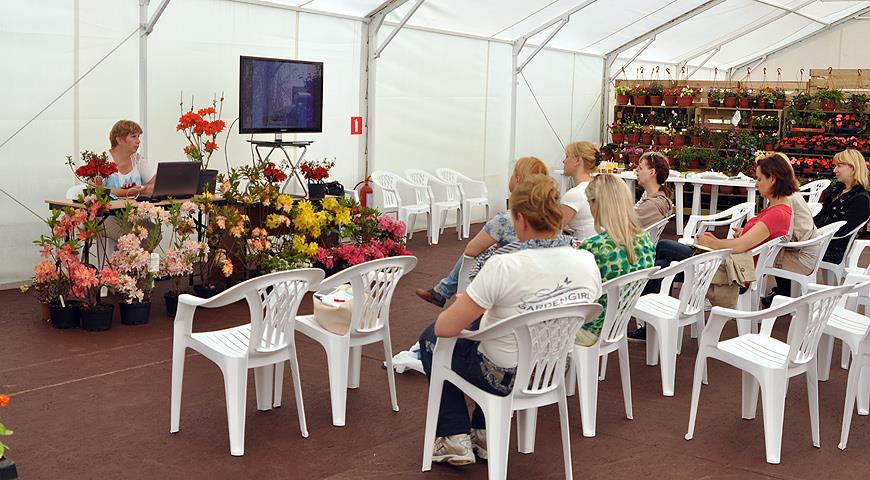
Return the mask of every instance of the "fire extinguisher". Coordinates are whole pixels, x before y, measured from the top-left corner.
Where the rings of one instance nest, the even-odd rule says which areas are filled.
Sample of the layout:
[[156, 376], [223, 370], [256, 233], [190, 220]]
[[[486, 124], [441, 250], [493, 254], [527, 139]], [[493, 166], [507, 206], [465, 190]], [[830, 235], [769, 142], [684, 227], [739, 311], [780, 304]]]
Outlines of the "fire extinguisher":
[[358, 183], [355, 187], [360, 187], [358, 191], [359, 193], [360, 203], [363, 208], [371, 207], [374, 203], [373, 192], [373, 188], [368, 184], [371, 180], [370, 176], [367, 176], [364, 181]]

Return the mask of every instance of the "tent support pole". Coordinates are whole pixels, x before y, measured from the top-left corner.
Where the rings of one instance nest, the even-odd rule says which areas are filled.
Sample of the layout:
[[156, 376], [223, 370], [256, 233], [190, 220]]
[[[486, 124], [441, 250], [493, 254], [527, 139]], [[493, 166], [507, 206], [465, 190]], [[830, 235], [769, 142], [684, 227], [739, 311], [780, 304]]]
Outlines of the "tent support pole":
[[518, 40], [514, 42], [512, 49], [511, 87], [510, 119], [509, 150], [508, 166], [510, 166], [516, 155], [516, 133], [517, 111], [517, 93], [518, 71], [518, 56], [523, 47], [525, 41]]
[[[139, 46], [139, 118], [142, 129], [148, 132], [147, 112], [147, 103], [148, 99], [147, 92], [147, 83], [148, 75], [147, 68], [148, 64], [147, 60], [148, 16], [148, 5], [151, 0], [139, 0], [139, 21], [140, 25]], [[140, 144], [140, 151], [144, 156], [148, 156], [148, 135]]]
[[[418, 0], [408, 13], [404, 17], [401, 21], [390, 33], [383, 43], [376, 50], [374, 54], [374, 58], [379, 58], [382, 52], [405, 25], [419, 8], [425, 0]], [[382, 14], [382, 18], [386, 18], [386, 13]], [[381, 20], [378, 30], [382, 24], [383, 20]]]
[[687, 80], [700, 70], [714, 55], [721, 50], [717, 48], [712, 51], [709, 54], [701, 63], [694, 67], [692, 71], [687, 74], [686, 79]]
[[610, 100], [610, 84], [611, 80], [610, 73], [615, 62], [616, 56], [606, 55], [603, 60], [602, 69], [601, 92], [601, 105], [599, 131], [600, 143], [605, 142], [607, 135], [607, 127], [609, 118]]
[[[626, 68], [632, 63], [653, 43], [656, 38], [655, 36], [649, 38], [645, 44], [623, 65], [622, 69]], [[619, 75], [619, 70], [616, 74], [610, 75], [609, 82], [613, 80]], [[615, 56], [612, 58], [615, 60]], [[609, 70], [607, 73], [609, 76]], [[611, 62], [611, 64], [615, 62]]]

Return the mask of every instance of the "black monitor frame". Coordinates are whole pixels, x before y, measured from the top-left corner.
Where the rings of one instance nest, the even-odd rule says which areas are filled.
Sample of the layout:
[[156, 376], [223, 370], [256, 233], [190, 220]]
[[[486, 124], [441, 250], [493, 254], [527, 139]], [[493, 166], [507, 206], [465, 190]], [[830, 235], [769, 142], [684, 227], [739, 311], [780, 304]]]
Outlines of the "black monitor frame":
[[[323, 117], [322, 113], [323, 103], [323, 62], [275, 58], [248, 56], [240, 55], [239, 82], [239, 134], [244, 134], [273, 133], [277, 134], [284, 133], [322, 133], [323, 129]], [[320, 112], [319, 121], [314, 128], [309, 129], [303, 128], [289, 128], [275, 127], [255, 128], [244, 126], [244, 122], [242, 118], [242, 106], [244, 101], [250, 101], [250, 99], [244, 99], [241, 94], [242, 80], [243, 71], [242, 67], [244, 60], [270, 61], [271, 62], [319, 65], [321, 72], [321, 80], [319, 83], [319, 91], [316, 91], [317, 96], [320, 100]]]

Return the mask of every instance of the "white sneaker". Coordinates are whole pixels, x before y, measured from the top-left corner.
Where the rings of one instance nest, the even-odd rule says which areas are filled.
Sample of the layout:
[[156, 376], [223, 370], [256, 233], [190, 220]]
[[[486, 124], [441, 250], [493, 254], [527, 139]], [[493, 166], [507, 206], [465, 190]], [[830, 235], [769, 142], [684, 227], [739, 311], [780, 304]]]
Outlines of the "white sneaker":
[[475, 457], [472, 445], [470, 434], [458, 434], [447, 437], [437, 437], [434, 445], [433, 462], [440, 463], [446, 462], [451, 465], [458, 466], [471, 464], [475, 464]]
[[470, 436], [473, 451], [477, 457], [483, 460], [488, 460], [486, 437], [486, 429], [478, 429], [472, 428]]

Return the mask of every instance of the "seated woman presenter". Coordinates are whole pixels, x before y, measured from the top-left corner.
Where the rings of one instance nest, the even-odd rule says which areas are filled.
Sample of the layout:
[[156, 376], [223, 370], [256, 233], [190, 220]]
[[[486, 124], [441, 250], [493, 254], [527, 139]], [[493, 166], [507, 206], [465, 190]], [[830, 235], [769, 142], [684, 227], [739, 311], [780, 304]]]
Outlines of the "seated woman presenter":
[[[522, 242], [534, 243], [539, 247], [491, 257], [467, 289], [420, 336], [421, 359], [428, 378], [431, 374], [433, 351], [438, 337], [455, 337], [464, 329], [474, 329], [485, 328], [518, 314], [538, 308], [576, 302], [595, 302], [600, 295], [600, 278], [595, 260], [590, 253], [573, 249], [570, 245], [546, 247], [550, 244], [565, 245], [557, 240], [561, 231], [561, 214], [558, 189], [552, 178], [542, 175], [535, 175], [515, 186], [510, 199], [510, 207], [517, 238]], [[460, 389], [445, 382], [441, 399], [434, 449], [433, 461], [461, 465], [475, 463], [475, 453], [482, 459], [487, 458], [484, 414], [477, 405], [470, 419], [465, 397]], [[451, 369], [475, 386], [495, 395], [507, 395], [512, 390], [517, 361], [517, 345], [513, 335], [499, 339], [477, 342], [461, 339], [456, 342]]]
[[[506, 211], [497, 213], [493, 218], [487, 221], [482, 230], [468, 242], [463, 254], [470, 257], [477, 257], [493, 253], [496, 248], [503, 247], [516, 241], [516, 237], [510, 212]], [[449, 274], [433, 287], [428, 289], [416, 289], [417, 296], [426, 301], [442, 308], [446, 301], [453, 297], [457, 290], [463, 260], [461, 256], [455, 264]], [[515, 186], [531, 175], [548, 175], [548, 170], [545, 164], [539, 159], [535, 157], [522, 157], [516, 161], [512, 175], [509, 180], [508, 189], [512, 192]]]
[[575, 238], [582, 240], [596, 234], [594, 223], [585, 192], [588, 185], [597, 166], [599, 154], [599, 149], [595, 144], [585, 141], [571, 143], [567, 146], [563, 164], [564, 174], [571, 177], [575, 186], [566, 192], [561, 198], [562, 222], [562, 228], [570, 231]]
[[118, 167], [118, 171], [103, 180], [103, 185], [114, 195], [118, 197], [135, 197], [139, 195], [150, 195], [153, 191], [157, 167], [149, 162], [138, 152], [142, 130], [138, 123], [128, 120], [119, 120], [112, 128], [109, 135], [111, 144], [109, 152], [112, 159]]
[[[773, 239], [787, 234], [791, 225], [792, 211], [788, 197], [800, 189], [790, 163], [786, 156], [780, 153], [775, 153], [759, 159], [756, 163], [756, 187], [759, 194], [768, 201], [768, 207], [760, 211], [758, 215], [749, 220], [744, 227], [735, 231], [735, 239], [720, 239], [710, 232], [705, 232], [696, 239], [696, 243], [713, 250], [724, 249], [731, 249], [733, 254], [747, 252], [759, 245]], [[670, 240], [662, 240], [657, 243], [655, 265], [665, 268], [673, 261], [682, 261], [692, 256], [695, 251], [692, 247]], [[659, 292], [661, 280], [651, 280], [643, 293]], [[645, 331], [638, 330], [630, 336], [634, 339], [645, 339]]]
[[667, 157], [660, 153], [651, 151], [645, 153], [640, 157], [638, 165], [635, 170], [638, 185], [645, 190], [641, 198], [634, 206], [634, 210], [637, 215], [637, 220], [640, 228], [646, 228], [667, 217], [674, 213], [674, 206], [671, 200], [671, 193], [665, 183], [670, 174], [670, 167]]
[[[576, 248], [592, 253], [597, 263], [602, 281], [607, 281], [627, 273], [653, 267], [655, 262], [655, 247], [648, 234], [641, 229], [632, 207], [630, 192], [625, 182], [617, 176], [609, 174], [600, 174], [590, 181], [586, 192], [594, 222], [595, 228], [599, 233], [579, 243]], [[603, 310], [600, 316], [584, 325], [577, 335], [576, 344], [587, 346], [594, 344], [600, 333], [606, 313]], [[608, 299], [603, 297], [599, 301], [606, 310]]]

